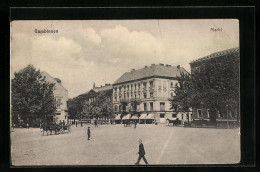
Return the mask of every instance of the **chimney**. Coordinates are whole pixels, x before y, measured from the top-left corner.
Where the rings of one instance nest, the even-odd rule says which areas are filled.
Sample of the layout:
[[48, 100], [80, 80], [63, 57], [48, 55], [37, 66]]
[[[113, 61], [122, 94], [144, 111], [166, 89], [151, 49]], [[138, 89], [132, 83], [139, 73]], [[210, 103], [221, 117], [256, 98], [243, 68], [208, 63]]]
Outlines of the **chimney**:
[[57, 82], [61, 84], [61, 80], [58, 78], [54, 78]]
[[180, 65], [177, 65], [177, 68], [180, 69]]

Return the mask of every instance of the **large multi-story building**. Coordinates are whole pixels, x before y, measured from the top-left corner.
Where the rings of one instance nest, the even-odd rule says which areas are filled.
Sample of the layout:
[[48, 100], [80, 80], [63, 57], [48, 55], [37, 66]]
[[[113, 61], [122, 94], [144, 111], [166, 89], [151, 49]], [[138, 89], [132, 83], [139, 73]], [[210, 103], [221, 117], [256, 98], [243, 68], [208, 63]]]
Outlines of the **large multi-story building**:
[[68, 121], [68, 111], [67, 107], [68, 95], [68, 91], [62, 84], [60, 79], [56, 78], [54, 78], [46, 72], [45, 71], [41, 73], [45, 78], [46, 81], [50, 83], [55, 83], [54, 91], [53, 91], [55, 99], [56, 99], [56, 110], [54, 115], [52, 114], [48, 115], [47, 118], [48, 121], [52, 121], [58, 123], [61, 121], [62, 122], [64, 121], [66, 124]]
[[[204, 71], [205, 67], [208, 63], [221, 65], [221, 63], [225, 63], [225, 60], [228, 58], [238, 59], [239, 61], [239, 48], [232, 48], [234, 49], [230, 49], [214, 53], [211, 54], [205, 57], [200, 58], [190, 63], [191, 70], [191, 74], [197, 72], [202, 74]], [[239, 115], [239, 111], [236, 109], [231, 109], [225, 106], [220, 108], [215, 112], [216, 114], [216, 120], [217, 122], [226, 121], [238, 121]], [[192, 107], [192, 117], [194, 120], [199, 119], [210, 120], [210, 110], [207, 106], [206, 108], [203, 102], [201, 102], [201, 104], [197, 106]], [[239, 68], [239, 66], [236, 67]]]
[[144, 68], [137, 70], [133, 69], [129, 72], [124, 73], [122, 76], [113, 83], [113, 99], [114, 113], [117, 117], [123, 114], [127, 114], [126, 117], [127, 118], [136, 113], [138, 113], [140, 117], [139, 119], [145, 121], [150, 119], [154, 119], [158, 122], [165, 123], [167, 118], [171, 119], [177, 117], [176, 115], [170, 107], [171, 107], [169, 99], [175, 95], [174, 90], [177, 82], [177, 76], [180, 76], [181, 73], [188, 73], [183, 67], [160, 64], [158, 65], [153, 64], [150, 66], [145, 66]]

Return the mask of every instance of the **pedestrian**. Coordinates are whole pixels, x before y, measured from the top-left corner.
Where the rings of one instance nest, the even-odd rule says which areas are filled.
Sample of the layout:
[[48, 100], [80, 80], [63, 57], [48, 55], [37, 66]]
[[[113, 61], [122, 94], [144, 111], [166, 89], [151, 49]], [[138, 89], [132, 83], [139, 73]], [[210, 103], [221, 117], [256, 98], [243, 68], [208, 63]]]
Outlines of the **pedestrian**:
[[82, 120], [81, 122], [81, 128], [82, 126]]
[[145, 152], [144, 147], [142, 143], [142, 141], [143, 140], [139, 139], [139, 152], [136, 154], [140, 154], [139, 155], [137, 162], [136, 161], [135, 165], [139, 165], [139, 163], [141, 159], [142, 157], [146, 165], [148, 165], [148, 163], [145, 157]]
[[90, 131], [90, 127], [88, 127], [88, 131], [87, 132], [88, 136], [88, 140], [90, 140], [91, 132]]
[[135, 129], [137, 125], [137, 121], [135, 119], [134, 123], [134, 127]]
[[28, 121], [26, 125], [27, 129], [29, 129], [29, 125]]
[[76, 128], [77, 126], [77, 120], [76, 122]]

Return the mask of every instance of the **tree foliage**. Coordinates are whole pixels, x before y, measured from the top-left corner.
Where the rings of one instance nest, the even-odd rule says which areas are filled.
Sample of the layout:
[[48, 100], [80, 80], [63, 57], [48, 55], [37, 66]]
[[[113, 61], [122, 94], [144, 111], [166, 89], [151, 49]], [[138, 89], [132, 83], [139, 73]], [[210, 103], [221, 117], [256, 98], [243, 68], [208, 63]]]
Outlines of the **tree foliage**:
[[40, 70], [36, 70], [32, 65], [28, 65], [27, 67], [18, 72], [15, 72], [14, 77], [11, 81], [11, 93], [12, 115], [19, 115], [24, 120], [26, 120], [28, 116], [33, 115], [42, 118], [46, 115], [49, 115], [54, 113], [56, 109], [56, 102], [54, 96], [53, 91], [55, 84], [53, 83], [48, 83], [45, 79], [41, 74]]
[[175, 92], [176, 96], [175, 96], [170, 100], [171, 102], [172, 109], [176, 111], [187, 111], [190, 107], [194, 107], [198, 106], [202, 104], [206, 107], [210, 109], [210, 117], [212, 121], [216, 118], [215, 111], [220, 109], [224, 107], [233, 110], [238, 108], [239, 104], [239, 58], [237, 54], [231, 54], [231, 55], [220, 57], [222, 58], [214, 58], [203, 62], [200, 67], [200, 71], [194, 72], [191, 75], [187, 74], [182, 74], [177, 78], [178, 82], [176, 86]]
[[88, 100], [88, 95], [82, 95], [69, 100], [68, 104], [68, 108], [69, 114], [72, 118], [76, 118], [78, 119], [82, 117], [86, 117], [89, 118], [93, 117], [98, 118], [111, 118], [113, 113], [113, 105], [111, 101], [112, 100], [108, 100], [108, 94], [103, 92], [104, 93], [100, 92], [101, 93], [95, 93], [95, 101], [91, 103], [86, 102], [87, 98]]
[[83, 97], [79, 96], [72, 99], [69, 99], [68, 102], [68, 113], [70, 118], [73, 119], [79, 119], [83, 110], [84, 106]]

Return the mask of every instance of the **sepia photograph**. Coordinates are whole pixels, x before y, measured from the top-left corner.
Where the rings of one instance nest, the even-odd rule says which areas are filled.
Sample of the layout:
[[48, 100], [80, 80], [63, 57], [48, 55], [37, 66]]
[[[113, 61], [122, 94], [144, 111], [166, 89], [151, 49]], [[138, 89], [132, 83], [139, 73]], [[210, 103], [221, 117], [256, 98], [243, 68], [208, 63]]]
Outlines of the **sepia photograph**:
[[11, 166], [17, 167], [22, 166], [111, 166], [125, 165], [130, 166], [179, 165], [239, 164], [241, 160], [240, 113], [240, 58], [239, 19], [147, 19], [145, 20], [14, 20], [10, 22], [10, 136]]

